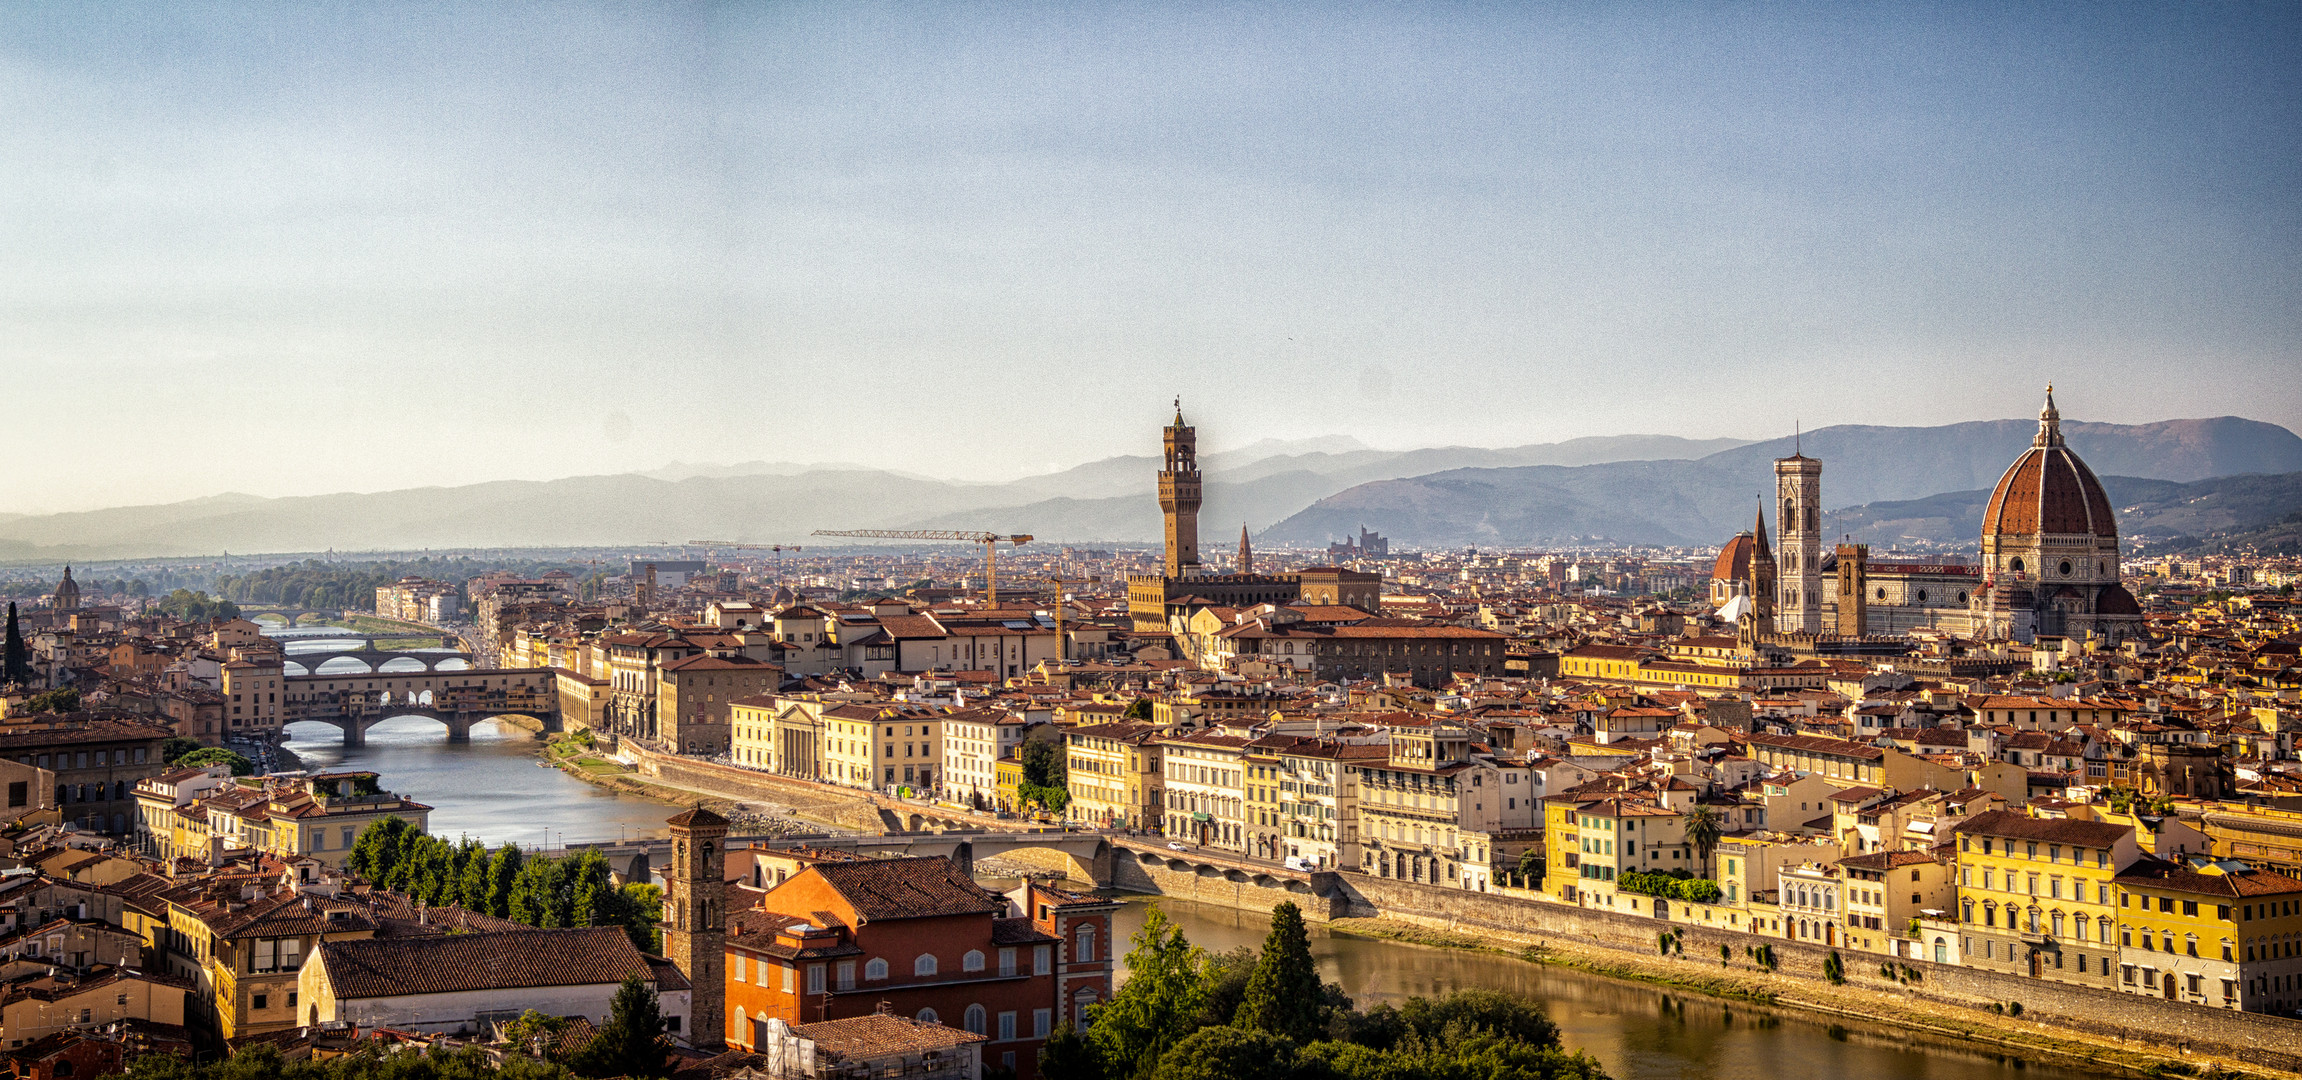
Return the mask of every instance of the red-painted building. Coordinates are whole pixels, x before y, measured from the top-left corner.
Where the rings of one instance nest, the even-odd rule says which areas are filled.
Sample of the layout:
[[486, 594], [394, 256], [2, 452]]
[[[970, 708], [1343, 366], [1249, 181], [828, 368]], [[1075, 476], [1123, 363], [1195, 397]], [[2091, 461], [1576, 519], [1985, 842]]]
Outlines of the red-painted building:
[[1033, 1080], [1039, 1047], [1058, 1024], [1083, 1025], [1084, 1008], [1107, 999], [1112, 987], [1111, 900], [1033, 885], [1023, 894], [1029, 908], [1017, 917], [1008, 898], [978, 886], [951, 859], [939, 857], [819, 863], [792, 877], [731, 919], [726, 944], [726, 1045], [753, 1052], [764, 1039], [764, 1025], [771, 1017], [796, 1025], [887, 1012], [957, 1027], [988, 1038], [981, 1046], [983, 1066], [1013, 1068], [1021, 1080]]

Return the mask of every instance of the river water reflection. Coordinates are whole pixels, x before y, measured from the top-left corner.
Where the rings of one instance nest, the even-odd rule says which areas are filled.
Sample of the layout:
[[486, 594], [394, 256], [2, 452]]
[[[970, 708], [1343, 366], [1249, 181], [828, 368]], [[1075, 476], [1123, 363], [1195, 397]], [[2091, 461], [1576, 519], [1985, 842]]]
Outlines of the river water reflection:
[[[1326, 978], [1338, 982], [1362, 1005], [1473, 987], [1497, 989], [1544, 1001], [1568, 1048], [1590, 1053], [1615, 1080], [1798, 1080], [1813, 1077], [1864, 1080], [2078, 1080], [2094, 1073], [2015, 1061], [1963, 1044], [1915, 1037], [1887, 1029], [1852, 1028], [1743, 1004], [1610, 979], [1493, 955], [1331, 935], [1314, 923], [1310, 928], [1312, 950]], [[1162, 899], [1159, 904], [1195, 944], [1217, 952], [1242, 945], [1257, 949], [1268, 929], [1267, 915]], [[1140, 929], [1149, 902], [1133, 898], [1119, 913], [1117, 931], [1122, 940]]]
[[449, 743], [442, 724], [425, 718], [406, 717], [384, 721], [369, 729], [365, 746], [345, 748], [336, 728], [319, 724], [291, 725], [289, 748], [311, 769], [356, 768], [377, 771], [384, 788], [433, 807], [429, 831], [452, 839], [469, 834], [491, 845], [509, 841], [531, 849], [665, 834], [665, 821], [680, 808], [613, 792], [573, 778], [555, 768], [538, 768], [534, 734], [493, 720], [473, 725], [469, 743]]

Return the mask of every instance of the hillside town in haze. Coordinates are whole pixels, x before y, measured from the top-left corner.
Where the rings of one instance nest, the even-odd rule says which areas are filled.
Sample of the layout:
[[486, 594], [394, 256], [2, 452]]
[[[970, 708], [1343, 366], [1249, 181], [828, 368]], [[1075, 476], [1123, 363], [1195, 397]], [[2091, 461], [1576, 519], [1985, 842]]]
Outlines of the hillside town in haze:
[[[320, 1060], [373, 1040], [578, 1062], [645, 998], [673, 1048], [664, 1076], [1037, 1075], [1043, 1047], [1089, 1025], [1116, 990], [1120, 871], [1208, 879], [1341, 912], [1371, 896], [1495, 897], [1528, 926], [1571, 914], [1724, 934], [1891, 973], [1960, 969], [2063, 990], [2295, 1018], [2302, 1005], [2302, 557], [2131, 551], [2104, 485], [2070, 445], [2050, 389], [2033, 438], [1991, 490], [1971, 555], [1883, 550], [1824, 533], [1830, 462], [1798, 451], [1775, 461], [1744, 531], [1703, 549], [1418, 550], [1367, 527], [1319, 547], [1264, 545], [1234, 522], [1206, 522], [1196, 431], [1177, 402], [1144, 488], [1165, 522], [1158, 549], [1068, 546], [1018, 533], [851, 531], [797, 547], [700, 540], [627, 548], [159, 560], [59, 568], [9, 604], [0, 693], [0, 1056], [18, 1076], [95, 1076], [154, 1050], [208, 1055], [258, 1044]], [[466, 739], [473, 725], [511, 716], [540, 734], [553, 761], [674, 796], [661, 836], [542, 852], [426, 838], [438, 791], [402, 790], [377, 771], [299, 769], [292, 748], [317, 737], [359, 747], [376, 724], [413, 715]]]

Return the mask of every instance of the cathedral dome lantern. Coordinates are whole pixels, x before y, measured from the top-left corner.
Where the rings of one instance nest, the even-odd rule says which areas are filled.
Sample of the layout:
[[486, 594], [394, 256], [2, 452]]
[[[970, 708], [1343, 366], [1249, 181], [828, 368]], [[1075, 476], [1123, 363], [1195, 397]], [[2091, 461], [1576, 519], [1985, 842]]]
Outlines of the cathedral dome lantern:
[[2040, 415], [2040, 427], [2031, 447], [2012, 463], [1995, 486], [1982, 518], [1984, 538], [2049, 534], [2098, 537], [2116, 542], [2116, 519], [2101, 483], [2081, 459], [2065, 445], [2050, 388]]

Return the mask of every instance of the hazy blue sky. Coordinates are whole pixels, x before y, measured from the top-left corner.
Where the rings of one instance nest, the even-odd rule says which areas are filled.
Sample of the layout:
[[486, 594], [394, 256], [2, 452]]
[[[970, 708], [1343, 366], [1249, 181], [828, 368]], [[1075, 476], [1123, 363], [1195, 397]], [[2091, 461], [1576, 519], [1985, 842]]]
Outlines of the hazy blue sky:
[[2029, 414], [2051, 379], [2070, 418], [2127, 421], [2234, 414], [2302, 425], [2302, 6], [1562, 5], [703, 5], [77, 5], [0, 3], [0, 355], [12, 460], [0, 473], [0, 512], [32, 512], [240, 491], [290, 494], [653, 468], [668, 461], [855, 460], [949, 476], [1004, 477], [1152, 447], [1167, 397], [1179, 393], [1211, 445], [1346, 431], [1377, 445], [1510, 444], [1630, 431], [1755, 437], [1831, 423], [1922, 424]]

